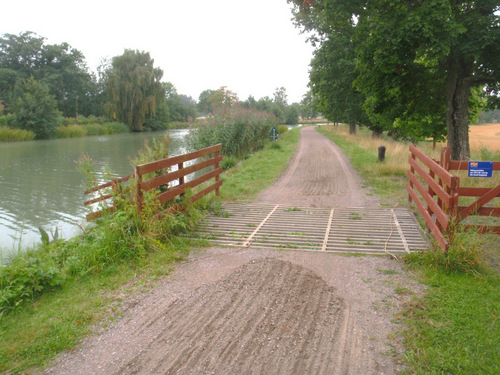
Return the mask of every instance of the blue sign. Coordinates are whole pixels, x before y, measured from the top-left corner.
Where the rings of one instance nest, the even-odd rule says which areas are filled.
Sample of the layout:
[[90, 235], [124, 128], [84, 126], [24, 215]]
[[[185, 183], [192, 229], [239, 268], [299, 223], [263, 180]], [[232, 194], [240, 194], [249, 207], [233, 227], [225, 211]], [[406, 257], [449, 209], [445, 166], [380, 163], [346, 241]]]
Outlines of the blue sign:
[[485, 162], [483, 161], [469, 161], [468, 177], [492, 177], [493, 169], [493, 162], [489, 161]]

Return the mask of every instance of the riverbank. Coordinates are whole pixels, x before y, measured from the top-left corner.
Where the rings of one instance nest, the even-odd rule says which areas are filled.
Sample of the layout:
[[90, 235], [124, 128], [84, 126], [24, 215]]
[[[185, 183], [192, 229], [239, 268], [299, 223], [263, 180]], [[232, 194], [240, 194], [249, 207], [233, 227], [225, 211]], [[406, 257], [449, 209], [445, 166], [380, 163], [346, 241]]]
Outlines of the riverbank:
[[[11, 313], [5, 313], [0, 316], [0, 372], [20, 373], [34, 367], [41, 366], [60, 352], [73, 347], [83, 337], [93, 331], [103, 329], [118, 316], [121, 310], [120, 305], [128, 295], [149, 289], [156, 280], [169, 273], [176, 262], [183, 259], [194, 247], [202, 244], [180, 237], [168, 237], [163, 246], [154, 246], [152, 250], [142, 253], [140, 257], [125, 256], [116, 258], [105, 267], [98, 267], [82, 273], [78, 273], [78, 268], [69, 268], [77, 273], [73, 277], [70, 272], [61, 283], [57, 269], [58, 265], [71, 266], [71, 262], [77, 265], [67, 252], [71, 252], [71, 240], [50, 244], [42, 249], [44, 256], [52, 257], [62, 252], [67, 258], [62, 263], [55, 260], [44, 267], [39, 267], [36, 258], [41, 258], [41, 254], [29, 253], [27, 259], [36, 259], [26, 270], [41, 275], [48, 275], [52, 272], [53, 279], [41, 278], [47, 291], [33, 302], [27, 302]], [[286, 133], [277, 144], [267, 144], [263, 150], [250, 155], [247, 159], [237, 161], [238, 167], [226, 173], [223, 177], [224, 183], [221, 188], [221, 195], [229, 199], [240, 194], [251, 196], [272, 183], [286, 166], [287, 161], [293, 153], [298, 140], [298, 129]], [[121, 224], [109, 222], [108, 226], [111, 231], [105, 230], [100, 237], [109, 244], [120, 242], [112, 234], [123, 229]], [[94, 235], [90, 232], [86, 235], [91, 240]], [[102, 243], [95, 250], [107, 247]], [[210, 202], [201, 202], [206, 207]], [[183, 224], [184, 228], [188, 229], [189, 225]], [[193, 216], [200, 215], [198, 210]]]

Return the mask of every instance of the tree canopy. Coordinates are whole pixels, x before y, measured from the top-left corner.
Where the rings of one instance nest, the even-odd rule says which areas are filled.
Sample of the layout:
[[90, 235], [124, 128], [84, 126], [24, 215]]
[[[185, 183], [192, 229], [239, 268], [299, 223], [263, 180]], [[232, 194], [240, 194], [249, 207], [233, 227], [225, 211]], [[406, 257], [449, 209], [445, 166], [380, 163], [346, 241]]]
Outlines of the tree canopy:
[[127, 49], [121, 56], [117, 56], [112, 59], [112, 63], [106, 74], [106, 92], [109, 100], [106, 106], [107, 114], [129, 125], [131, 131], [142, 131], [147, 115], [154, 114], [158, 105], [160, 105], [165, 99], [165, 92], [161, 82], [163, 71], [159, 68], [154, 67], [154, 61], [147, 52], [143, 52]]
[[45, 38], [41, 37], [34, 33], [27, 31], [18, 35], [10, 34], [4, 34], [0, 39], [0, 99], [8, 104], [16, 100], [16, 85], [22, 85], [30, 76], [48, 86], [50, 94], [55, 97], [59, 109], [65, 116], [76, 116], [79, 112], [85, 115], [96, 114], [95, 102], [92, 96], [96, 89], [95, 77], [88, 73], [83, 54], [66, 43], [50, 45], [45, 43]]
[[[418, 2], [394, 0], [287, 0], [292, 4], [296, 23], [308, 31], [314, 32], [310, 41], [319, 48], [316, 55], [326, 59], [328, 64], [319, 66], [348, 66], [339, 62], [331, 47], [342, 38], [348, 40], [354, 52], [351, 62], [357, 75], [353, 85], [364, 97], [362, 107], [372, 123], [386, 129], [395, 127], [405, 133], [412, 133], [417, 137], [438, 136], [446, 131], [447, 139], [454, 159], [468, 159], [470, 155], [468, 136], [469, 111], [477, 101], [472, 100], [475, 87], [481, 88], [482, 95], [488, 96], [491, 103], [498, 102], [500, 74], [500, 25], [498, 12], [500, 8], [497, 0], [466, 1], [450, 0], [431, 0]], [[342, 79], [340, 75], [328, 76], [331, 71], [327, 69], [321, 70], [315, 69], [324, 80], [337, 83]], [[326, 85], [316, 87], [316, 93], [326, 98], [330, 97]]]

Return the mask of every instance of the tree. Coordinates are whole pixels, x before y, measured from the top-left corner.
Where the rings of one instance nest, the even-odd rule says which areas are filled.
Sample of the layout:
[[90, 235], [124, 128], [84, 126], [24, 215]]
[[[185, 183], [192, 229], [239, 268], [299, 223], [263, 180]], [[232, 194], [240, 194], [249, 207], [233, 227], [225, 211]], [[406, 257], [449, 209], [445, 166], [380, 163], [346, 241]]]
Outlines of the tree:
[[210, 106], [212, 114], [220, 114], [228, 111], [234, 104], [238, 103], [238, 99], [237, 94], [229, 90], [228, 90], [226, 86], [222, 86], [222, 87], [215, 91], [208, 97], [207, 102]]
[[94, 112], [96, 89], [96, 79], [88, 72], [83, 54], [66, 43], [55, 45], [45, 45], [45, 39], [31, 32], [25, 32], [18, 35], [10, 34], [4, 34], [0, 39], [0, 99], [7, 102], [15, 100], [14, 92], [16, 84], [20, 84], [30, 77], [34, 77], [48, 86], [51, 94], [55, 96], [58, 103], [58, 108], [67, 116], [76, 116], [79, 112], [88, 115]]
[[213, 95], [215, 91], [210, 89], [207, 89], [200, 93], [197, 105], [198, 111], [201, 115], [205, 115], [211, 113], [212, 109], [210, 103], [208, 102], [209, 98]]
[[372, 121], [390, 124], [397, 120], [405, 121], [410, 120], [415, 124], [421, 119], [429, 119], [434, 129], [439, 132], [441, 118], [445, 118], [447, 139], [454, 159], [468, 159], [470, 155], [468, 137], [469, 108], [472, 87], [485, 87], [484, 93], [493, 101], [498, 99], [500, 75], [500, 57], [497, 52], [500, 41], [499, 5], [497, 0], [468, 1], [448, 0], [434, 0], [415, 2], [392, 0], [321, 0], [313, 1], [287, 0], [292, 3], [296, 22], [308, 30], [314, 30], [318, 34], [310, 40], [321, 46], [329, 35], [336, 32], [342, 32], [347, 25], [355, 25], [353, 39], [356, 44], [356, 68], [359, 73], [356, 86], [366, 96], [364, 105]]
[[109, 115], [129, 125], [130, 131], [142, 131], [144, 123], [148, 114], [154, 114], [158, 105], [160, 105], [165, 99], [165, 93], [160, 81], [163, 75], [163, 71], [159, 68], [154, 67], [154, 61], [147, 52], [143, 52], [126, 49], [123, 55], [114, 57], [110, 68], [107, 72], [106, 85], [105, 83], [106, 91], [109, 101], [106, 105], [106, 110]]
[[352, 39], [352, 35], [354, 31], [354, 25], [350, 28], [345, 27], [342, 32], [330, 33], [315, 52], [311, 62], [310, 83], [312, 93], [316, 99], [318, 107], [324, 116], [331, 121], [349, 124], [351, 134], [355, 133], [357, 125], [364, 125], [370, 128], [376, 133], [380, 132], [381, 128], [370, 121], [363, 107], [365, 96], [354, 87], [354, 83], [358, 76], [356, 69], [356, 62], [355, 45]]
[[303, 119], [312, 119], [316, 117], [317, 113], [318, 107], [311, 91], [310, 89], [306, 94], [304, 94], [300, 103], [300, 114]]
[[37, 140], [51, 137], [55, 133], [55, 128], [59, 123], [61, 119], [61, 115], [57, 108], [57, 103], [54, 96], [50, 95], [48, 86], [32, 78], [27, 79], [21, 88], [22, 92], [17, 98], [13, 106], [14, 122], [18, 128], [35, 132]]

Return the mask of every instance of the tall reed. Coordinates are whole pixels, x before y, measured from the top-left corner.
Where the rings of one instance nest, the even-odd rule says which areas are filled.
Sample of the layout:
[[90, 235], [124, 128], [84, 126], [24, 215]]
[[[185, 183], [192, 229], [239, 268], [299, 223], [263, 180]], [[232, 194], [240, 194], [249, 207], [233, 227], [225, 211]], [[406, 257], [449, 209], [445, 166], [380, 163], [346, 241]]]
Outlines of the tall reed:
[[1, 126], [0, 129], [0, 142], [12, 142], [27, 141], [35, 139], [35, 133], [31, 131], [20, 129], [12, 128]]

